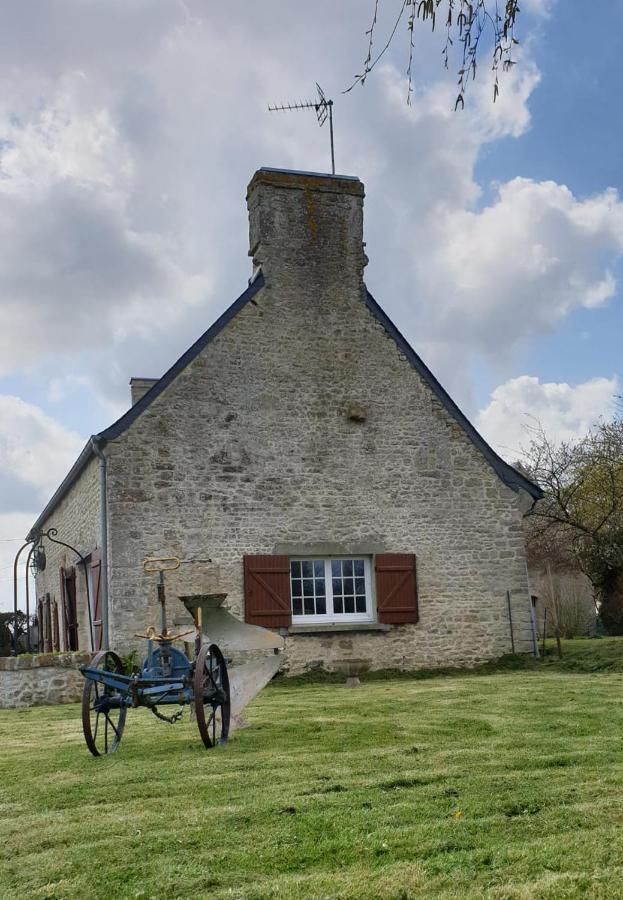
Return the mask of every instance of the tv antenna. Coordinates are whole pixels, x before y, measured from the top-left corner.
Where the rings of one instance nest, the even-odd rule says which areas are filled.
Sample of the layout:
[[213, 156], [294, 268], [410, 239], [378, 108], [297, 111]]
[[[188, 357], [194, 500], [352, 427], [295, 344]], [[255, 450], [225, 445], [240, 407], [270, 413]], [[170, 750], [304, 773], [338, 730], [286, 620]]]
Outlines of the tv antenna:
[[280, 105], [268, 106], [268, 110], [272, 112], [277, 111], [289, 111], [309, 109], [314, 109], [316, 112], [318, 123], [321, 128], [327, 119], [329, 119], [332, 174], [335, 174], [334, 140], [332, 112], [333, 101], [326, 98], [324, 93], [318, 83], [316, 83], [318, 98], [317, 102], [309, 101], [303, 101]]

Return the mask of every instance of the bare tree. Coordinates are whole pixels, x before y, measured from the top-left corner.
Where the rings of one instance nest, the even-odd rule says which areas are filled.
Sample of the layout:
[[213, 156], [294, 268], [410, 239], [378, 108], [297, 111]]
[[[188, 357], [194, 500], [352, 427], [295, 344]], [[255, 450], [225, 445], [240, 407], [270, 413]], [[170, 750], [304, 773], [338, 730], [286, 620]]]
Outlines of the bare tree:
[[466, 93], [470, 79], [475, 80], [479, 57], [488, 38], [490, 42], [488, 51], [494, 76], [493, 101], [499, 94], [499, 70], [508, 71], [516, 64], [513, 54], [514, 48], [519, 42], [515, 36], [516, 19], [520, 11], [518, 0], [398, 0], [397, 12], [388, 36], [379, 52], [374, 47], [379, 16], [380, 0], [374, 0], [373, 16], [367, 32], [368, 46], [362, 69], [345, 93], [351, 90], [357, 84], [364, 84], [368, 76], [383, 57], [396, 37], [400, 24], [406, 24], [408, 62], [406, 72], [408, 80], [407, 100], [410, 104], [413, 91], [415, 41], [415, 30], [420, 22], [429, 26], [433, 32], [439, 19], [443, 24], [445, 39], [442, 55], [444, 66], [448, 68], [452, 48], [456, 43], [459, 48], [458, 89], [455, 108], [464, 108]]
[[556, 641], [558, 657], [562, 657], [561, 637], [562, 633], [562, 626], [561, 622], [562, 614], [562, 607], [561, 596], [555, 586], [551, 568], [551, 564], [547, 563], [546, 571], [547, 575], [546, 608], [550, 614], [550, 620]]
[[561, 652], [560, 639], [589, 634], [594, 629], [596, 618], [595, 595], [592, 585], [580, 566], [575, 553], [571, 532], [557, 523], [550, 523], [544, 528], [542, 519], [530, 515], [524, 522], [525, 526], [527, 558], [531, 588], [538, 597], [537, 615], [541, 620], [541, 627], [550, 635], [556, 637], [559, 653]]
[[534, 540], [540, 542], [545, 549], [557, 547], [557, 552], [571, 555], [590, 580], [598, 597], [602, 621], [611, 634], [623, 634], [623, 420], [615, 420], [609, 423], [599, 423], [582, 441], [551, 442], [541, 428], [537, 430], [527, 455], [527, 465], [532, 476], [545, 491], [545, 496], [533, 507], [531, 528]]

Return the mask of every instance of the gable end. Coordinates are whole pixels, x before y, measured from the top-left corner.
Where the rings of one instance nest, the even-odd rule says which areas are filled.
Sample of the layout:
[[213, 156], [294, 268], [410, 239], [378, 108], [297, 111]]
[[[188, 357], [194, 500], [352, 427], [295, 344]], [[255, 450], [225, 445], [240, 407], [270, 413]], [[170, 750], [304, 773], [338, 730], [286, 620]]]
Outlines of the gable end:
[[28, 539], [32, 538], [56, 507], [67, 494], [94, 454], [94, 442], [100, 448], [123, 433], [138, 417], [192, 361], [254, 297], [265, 284], [261, 269], [244, 292], [229, 307], [140, 399], [130, 409], [108, 428], [89, 439], [80, 455], [28, 533]]
[[259, 291], [265, 284], [261, 269], [255, 278], [244, 292], [238, 298], [213, 324], [130, 409], [114, 423], [96, 436], [103, 442], [115, 439], [127, 429], [138, 417], [174, 380], [247, 304]]
[[446, 410], [462, 429], [491, 466], [503, 483], [516, 492], [522, 490], [528, 493], [535, 500], [541, 499], [544, 491], [497, 455], [462, 412], [422, 360], [380, 306], [371, 294], [366, 289], [366, 303], [370, 312], [392, 338], [411, 365], [417, 372]]

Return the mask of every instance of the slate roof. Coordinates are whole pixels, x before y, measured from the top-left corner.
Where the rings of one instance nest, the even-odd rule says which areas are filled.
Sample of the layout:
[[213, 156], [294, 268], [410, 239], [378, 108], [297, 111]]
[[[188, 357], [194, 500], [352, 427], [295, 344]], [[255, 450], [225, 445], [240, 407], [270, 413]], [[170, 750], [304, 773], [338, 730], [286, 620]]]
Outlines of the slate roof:
[[[190, 363], [256, 295], [265, 284], [263, 275], [260, 270], [246, 289], [234, 302], [130, 409], [108, 428], [90, 438], [67, 475], [46, 506], [29, 532], [29, 539], [45, 521], [57, 505], [63, 499], [95, 453], [93, 443], [103, 447], [123, 433], [132, 424]], [[366, 290], [366, 303], [370, 312], [381, 324], [450, 415], [460, 426], [506, 485], [515, 491], [524, 490], [536, 500], [544, 496], [541, 489], [495, 453], [462, 412], [370, 293]]]

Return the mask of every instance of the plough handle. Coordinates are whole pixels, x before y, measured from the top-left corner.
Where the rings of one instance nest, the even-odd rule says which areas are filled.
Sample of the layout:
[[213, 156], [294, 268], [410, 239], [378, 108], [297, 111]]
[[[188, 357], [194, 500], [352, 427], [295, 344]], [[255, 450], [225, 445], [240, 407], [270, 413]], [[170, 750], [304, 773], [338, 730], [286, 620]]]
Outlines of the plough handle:
[[196, 634], [196, 630], [192, 629], [175, 634], [165, 631], [158, 634], [152, 626], [150, 626], [145, 633], [135, 633], [133, 636], [157, 642], [171, 642], [180, 639], [185, 636], [192, 634]]
[[146, 558], [143, 562], [143, 568], [146, 573], [152, 573], [176, 570], [181, 564], [181, 559], [174, 557], [168, 557], [156, 558]]

